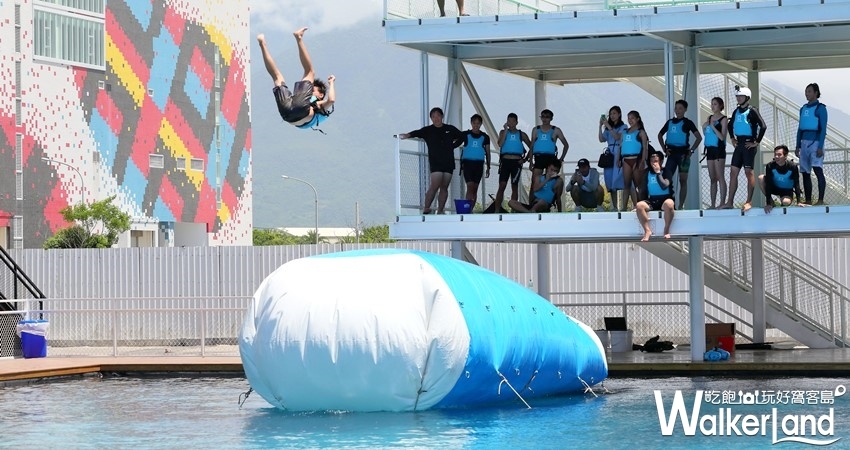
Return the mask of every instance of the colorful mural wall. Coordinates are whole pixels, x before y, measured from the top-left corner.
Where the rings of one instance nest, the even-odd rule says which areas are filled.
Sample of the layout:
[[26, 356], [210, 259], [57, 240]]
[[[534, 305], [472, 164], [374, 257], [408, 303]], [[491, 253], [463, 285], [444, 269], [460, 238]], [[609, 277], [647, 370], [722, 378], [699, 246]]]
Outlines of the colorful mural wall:
[[[247, 1], [228, 2], [209, 0], [166, 2], [155, 0], [107, 0], [105, 12], [105, 70], [44, 61], [33, 56], [32, 3], [20, 2], [21, 52], [6, 51], [8, 26], [2, 32], [0, 107], [0, 222], [9, 222], [14, 215], [23, 217], [24, 247], [36, 247], [58, 229], [67, 226], [57, 212], [69, 204], [115, 196], [119, 205], [136, 219], [164, 223], [184, 222], [205, 224], [210, 245], [251, 245], [251, 145], [248, 58], [249, 30]], [[21, 67], [21, 124], [16, 124], [14, 73], [16, 59]], [[0, 2], [4, 23], [11, 9], [8, 2]], [[25, 186], [22, 200], [17, 187], [19, 169]], [[22, 140], [21, 161], [16, 160], [17, 135]]]

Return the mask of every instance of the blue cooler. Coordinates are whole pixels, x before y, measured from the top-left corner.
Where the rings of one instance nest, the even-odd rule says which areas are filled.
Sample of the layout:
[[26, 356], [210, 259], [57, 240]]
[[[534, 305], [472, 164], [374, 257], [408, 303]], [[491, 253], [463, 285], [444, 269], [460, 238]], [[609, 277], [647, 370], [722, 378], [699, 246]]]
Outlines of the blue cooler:
[[47, 343], [46, 336], [48, 325], [48, 320], [23, 320], [18, 323], [17, 328], [18, 333], [21, 339], [22, 349], [23, 358], [37, 358], [46, 357], [47, 353]]

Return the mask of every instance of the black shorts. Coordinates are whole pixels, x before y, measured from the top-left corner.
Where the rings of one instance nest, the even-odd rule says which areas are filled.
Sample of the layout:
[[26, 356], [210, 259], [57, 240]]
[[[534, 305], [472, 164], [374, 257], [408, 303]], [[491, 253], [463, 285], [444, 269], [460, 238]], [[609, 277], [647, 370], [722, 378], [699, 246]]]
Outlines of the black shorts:
[[521, 159], [512, 159], [500, 158], [499, 175], [499, 182], [501, 183], [510, 180], [512, 184], [518, 184], [520, 180], [523, 165]]
[[429, 165], [431, 173], [439, 172], [446, 173], [453, 173], [455, 168], [455, 164], [453, 159], [449, 160], [429, 159]]
[[717, 146], [717, 147], [706, 146], [705, 149], [706, 159], [710, 161], [712, 160], [723, 159], [725, 160], [726, 156], [726, 150], [725, 146], [721, 147]]
[[786, 197], [793, 199], [794, 197], [794, 193], [793, 189], [784, 189], [773, 187], [771, 189], [771, 194], [779, 197], [780, 199]]
[[642, 201], [646, 202], [649, 206], [651, 211], [657, 211], [661, 210], [663, 205], [665, 201], [671, 197], [650, 197]]
[[476, 183], [480, 183], [483, 177], [484, 171], [484, 165], [485, 161], [473, 160], [462, 160], [461, 164], [464, 180], [467, 183], [473, 182]]
[[279, 86], [275, 86], [273, 90], [279, 113], [284, 120], [289, 123], [294, 123], [302, 120], [309, 115], [311, 106], [310, 100], [313, 93], [313, 82], [302, 80], [295, 83], [293, 94], [286, 85]]
[[534, 160], [533, 168], [538, 169], [545, 170], [552, 162], [557, 161], [557, 156], [554, 154], [533, 154]]
[[744, 144], [754, 142], [753, 138], [742, 138], [738, 140], [738, 144], [735, 148], [731, 161], [731, 167], [746, 168], [752, 169], [754, 166], [755, 157], [759, 147], [750, 148], [746, 148]]

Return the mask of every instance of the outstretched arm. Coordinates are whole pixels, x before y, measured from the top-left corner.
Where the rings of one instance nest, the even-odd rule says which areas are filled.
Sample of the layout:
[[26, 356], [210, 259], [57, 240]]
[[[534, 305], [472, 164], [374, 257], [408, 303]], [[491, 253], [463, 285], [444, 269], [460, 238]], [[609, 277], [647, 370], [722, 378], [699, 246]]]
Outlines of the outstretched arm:
[[329, 75], [327, 81], [327, 91], [324, 99], [320, 100], [317, 104], [321, 109], [327, 111], [335, 102], [335, 75]]

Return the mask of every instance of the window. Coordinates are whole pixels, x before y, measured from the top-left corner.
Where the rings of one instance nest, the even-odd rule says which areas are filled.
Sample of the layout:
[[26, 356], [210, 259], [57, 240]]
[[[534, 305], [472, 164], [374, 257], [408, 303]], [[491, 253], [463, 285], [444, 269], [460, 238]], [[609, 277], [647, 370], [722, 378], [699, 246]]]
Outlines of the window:
[[104, 14], [104, 0], [39, 0], [42, 2], [89, 12], [100, 14]]
[[175, 159], [176, 163], [176, 170], [181, 171], [185, 171], [186, 169], [186, 159], [183, 157], [178, 157]]
[[72, 13], [65, 11], [41, 9], [37, 7], [34, 11], [34, 56], [65, 62], [75, 63], [82, 66], [105, 70], [105, 34], [104, 19]]
[[16, 193], [16, 200], [23, 200], [23, 174], [21, 171], [17, 171], [15, 175]]
[[203, 159], [196, 158], [192, 158], [190, 162], [190, 166], [191, 170], [196, 171], [203, 171], [204, 169], [204, 163]]
[[16, 140], [15, 145], [15, 149], [16, 171], [21, 172], [22, 170], [23, 153], [22, 150], [22, 134], [17, 132], [15, 136]]
[[21, 65], [21, 61], [15, 61], [15, 96], [19, 99], [21, 96], [22, 72]]
[[22, 119], [21, 115], [22, 111], [22, 101], [19, 97], [15, 101], [15, 107], [16, 115], [15, 113], [16, 121], [16, 126], [21, 126], [22, 124]]
[[152, 168], [164, 168], [164, 159], [163, 155], [157, 154], [150, 154], [149, 157], [149, 167]]

